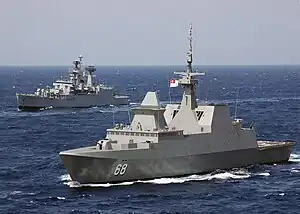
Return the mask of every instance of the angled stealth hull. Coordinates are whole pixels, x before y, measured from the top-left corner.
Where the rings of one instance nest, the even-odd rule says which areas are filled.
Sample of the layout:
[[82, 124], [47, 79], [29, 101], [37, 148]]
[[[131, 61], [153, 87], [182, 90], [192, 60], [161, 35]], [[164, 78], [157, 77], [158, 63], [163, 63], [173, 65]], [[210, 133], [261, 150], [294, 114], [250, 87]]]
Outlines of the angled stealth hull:
[[73, 180], [82, 183], [108, 183], [135, 180], [182, 176], [213, 171], [219, 169], [227, 169], [258, 164], [267, 164], [288, 161], [295, 142], [279, 142], [257, 141], [254, 127], [244, 128], [242, 119], [231, 118], [228, 105], [222, 104], [198, 105], [196, 101], [195, 88], [199, 81], [194, 77], [204, 74], [193, 72], [192, 66], [192, 53], [191, 32], [190, 28], [190, 48], [188, 52], [188, 63], [186, 72], [178, 72], [181, 78], [177, 80], [178, 84], [183, 86], [184, 91], [180, 105], [174, 104], [168, 104], [164, 109], [160, 104], [156, 92], [148, 92], [139, 107], [133, 109], [134, 117], [129, 125], [118, 124], [114, 127], [107, 130], [106, 137], [98, 142], [96, 146], [76, 149], [61, 152], [60, 155], [68, 172]]
[[[68, 172], [73, 180], [82, 183], [108, 183], [137, 180], [144, 180], [162, 177], [174, 177], [210, 172], [219, 169], [227, 169], [241, 167], [258, 164], [265, 164], [283, 162], [287, 162], [290, 155], [293, 143], [281, 142], [283, 143], [273, 143], [263, 144], [257, 149], [253, 148], [233, 151], [228, 151], [203, 154], [197, 154], [168, 157], [163, 157], [154, 150], [129, 151], [121, 155], [117, 153], [113, 156], [109, 155], [104, 151], [97, 154], [93, 154], [88, 151], [96, 150], [96, 147], [90, 147], [82, 148], [81, 151], [77, 150], [73, 150], [61, 152], [60, 155]], [[116, 158], [120, 155], [123, 158]], [[80, 153], [82, 155], [74, 155]], [[118, 168], [121, 173], [118, 173]], [[123, 173], [121, 171], [123, 166]]]

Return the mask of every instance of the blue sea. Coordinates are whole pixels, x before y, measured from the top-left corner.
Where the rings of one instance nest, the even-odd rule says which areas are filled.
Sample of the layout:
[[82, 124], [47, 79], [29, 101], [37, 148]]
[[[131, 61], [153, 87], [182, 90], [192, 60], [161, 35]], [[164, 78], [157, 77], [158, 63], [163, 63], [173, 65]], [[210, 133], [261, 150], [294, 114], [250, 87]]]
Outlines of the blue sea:
[[218, 171], [203, 175], [193, 175], [181, 178], [165, 178], [116, 184], [81, 185], [71, 181], [58, 155], [60, 151], [94, 144], [105, 135], [105, 130], [113, 125], [113, 120], [127, 123], [131, 116], [128, 112], [133, 107], [139, 104], [147, 91], [156, 90], [162, 103], [181, 101], [182, 88], [169, 88], [168, 83], [175, 70], [183, 70], [184, 66], [148, 67], [126, 67], [98, 67], [96, 72], [98, 81], [114, 86], [121, 92], [131, 95], [130, 106], [59, 110], [51, 109], [38, 112], [18, 112], [16, 104], [16, 92], [33, 92], [39, 87], [50, 85], [56, 79], [68, 74], [68, 67], [0, 67], [0, 213], [167, 213], [300, 213], [300, 67], [294, 66], [231, 66], [197, 67], [207, 73], [200, 78], [197, 93], [198, 102], [228, 103], [232, 116], [236, 113], [237, 117], [244, 119], [245, 126], [254, 125], [258, 133], [258, 138], [265, 140], [290, 140], [298, 142], [293, 151], [288, 164], [258, 165], [224, 171]]

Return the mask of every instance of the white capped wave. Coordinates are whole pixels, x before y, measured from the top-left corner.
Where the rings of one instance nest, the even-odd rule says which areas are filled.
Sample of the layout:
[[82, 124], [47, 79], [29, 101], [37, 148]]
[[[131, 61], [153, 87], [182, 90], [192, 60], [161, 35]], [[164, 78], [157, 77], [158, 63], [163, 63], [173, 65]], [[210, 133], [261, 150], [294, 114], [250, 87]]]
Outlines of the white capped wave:
[[260, 173], [256, 175], [263, 176], [270, 176], [270, 173], [268, 172], [263, 172], [265, 173]]
[[136, 102], [133, 102], [129, 103], [129, 105], [140, 105], [142, 103]]
[[291, 172], [296, 172], [296, 173], [300, 172], [300, 169], [296, 168], [291, 168]]
[[12, 196], [13, 195], [34, 195], [37, 193], [31, 192], [26, 192], [15, 190], [17, 191], [13, 191], [8, 194], [8, 195]]
[[62, 175], [58, 178], [62, 181], [71, 181], [71, 178], [69, 174], [64, 174], [66, 175]]
[[289, 161], [294, 162], [300, 162], [300, 154], [293, 154], [293, 152], [290, 156], [290, 157]]
[[65, 200], [65, 197], [57, 197], [57, 199], [61, 200]]
[[9, 194], [12, 195], [17, 195], [22, 194], [22, 191], [13, 191]]

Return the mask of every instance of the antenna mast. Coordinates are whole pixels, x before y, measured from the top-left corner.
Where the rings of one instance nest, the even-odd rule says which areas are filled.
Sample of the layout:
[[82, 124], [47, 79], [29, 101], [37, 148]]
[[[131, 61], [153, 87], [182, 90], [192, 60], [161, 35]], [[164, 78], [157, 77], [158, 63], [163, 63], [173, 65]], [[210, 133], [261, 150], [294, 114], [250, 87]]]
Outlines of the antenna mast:
[[176, 74], [180, 75], [181, 77], [178, 81], [179, 85], [183, 86], [184, 90], [184, 92], [181, 103], [181, 107], [185, 106], [185, 108], [194, 109], [197, 107], [196, 94], [196, 86], [198, 82], [198, 80], [194, 77], [201, 75], [205, 75], [205, 73], [198, 73], [193, 71], [192, 66], [193, 57], [192, 56], [192, 24], [190, 24], [189, 35], [189, 49], [187, 53], [187, 66], [186, 71], [182, 72], [173, 72]]
[[112, 113], [113, 125], [113, 127], [115, 127], [115, 110], [113, 105]]
[[190, 24], [189, 35], [189, 49], [187, 53], [187, 73], [193, 72], [192, 69], [192, 60], [193, 62], [192, 52], [193, 48], [192, 50], [192, 23]]
[[79, 55], [79, 59], [81, 63], [82, 62], [83, 56], [81, 55]]
[[235, 112], [234, 119], [236, 119], [237, 115], [237, 103], [239, 95], [239, 86], [237, 89], [236, 96], [237, 94], [236, 98], [235, 107]]

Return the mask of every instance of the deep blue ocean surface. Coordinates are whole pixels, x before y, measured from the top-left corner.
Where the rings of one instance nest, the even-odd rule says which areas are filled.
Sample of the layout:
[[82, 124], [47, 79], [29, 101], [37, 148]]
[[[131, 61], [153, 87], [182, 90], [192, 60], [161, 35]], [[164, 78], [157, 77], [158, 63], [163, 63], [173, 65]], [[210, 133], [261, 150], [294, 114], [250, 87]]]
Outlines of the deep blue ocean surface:
[[[208, 73], [200, 79], [197, 94], [200, 102], [225, 102], [229, 104], [233, 116], [235, 109], [235, 103], [237, 99], [237, 116], [244, 119], [246, 126], [254, 124], [258, 133], [258, 138], [268, 140], [292, 140], [298, 142], [292, 153], [289, 164], [279, 165], [263, 165], [225, 171], [219, 171], [204, 175], [194, 175], [182, 178], [171, 178], [132, 182], [110, 185], [78, 185], [71, 181], [58, 155], [59, 151], [94, 144], [105, 135], [105, 130], [113, 124], [113, 110], [117, 121], [128, 122], [128, 109], [139, 103], [148, 90], [157, 90], [161, 101], [167, 102], [169, 98], [168, 80], [173, 76], [174, 67], [98, 67], [96, 73], [99, 80], [115, 87], [131, 96], [131, 105], [127, 107], [116, 107], [57, 110], [51, 109], [39, 112], [17, 112], [15, 92], [33, 92], [38, 87], [49, 85], [62, 75], [67, 75], [67, 67], [0, 67], [0, 213], [196, 213], [300, 213], [300, 67], [266, 67], [208, 67], [203, 69]], [[182, 90], [178, 88], [171, 88], [171, 98], [173, 102], [180, 100]]]

